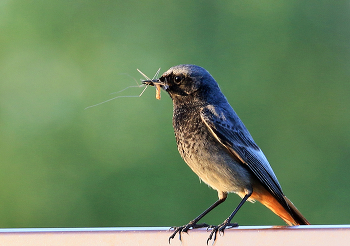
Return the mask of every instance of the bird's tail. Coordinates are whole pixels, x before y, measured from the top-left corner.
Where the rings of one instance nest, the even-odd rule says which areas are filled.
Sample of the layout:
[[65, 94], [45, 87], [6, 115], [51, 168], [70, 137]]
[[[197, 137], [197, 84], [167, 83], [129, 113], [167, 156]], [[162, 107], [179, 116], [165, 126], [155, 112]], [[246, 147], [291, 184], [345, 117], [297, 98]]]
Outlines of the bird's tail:
[[[293, 216], [294, 221], [293, 225], [310, 225], [309, 221], [306, 219], [294, 205], [285, 195], [284, 198], [290, 209], [292, 213], [292, 218]], [[287, 220], [286, 222], [288, 223]]]
[[255, 193], [254, 191], [251, 197], [252, 198], [256, 200], [257, 200], [268, 208], [272, 211], [282, 219], [289, 225], [291, 226], [296, 225], [311, 225], [308, 221], [299, 211], [289, 199], [285, 196], [284, 197], [285, 201], [288, 206], [284, 206], [280, 204], [277, 200], [271, 193], [266, 190], [263, 192]]

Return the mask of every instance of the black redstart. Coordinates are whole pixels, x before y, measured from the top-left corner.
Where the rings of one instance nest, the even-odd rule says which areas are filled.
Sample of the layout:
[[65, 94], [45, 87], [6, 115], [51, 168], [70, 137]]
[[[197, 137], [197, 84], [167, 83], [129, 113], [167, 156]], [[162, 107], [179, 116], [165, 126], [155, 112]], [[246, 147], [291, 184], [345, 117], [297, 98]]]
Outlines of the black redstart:
[[204, 69], [195, 65], [179, 65], [171, 68], [158, 79], [142, 81], [146, 84], [160, 87], [169, 94], [173, 102], [173, 126], [179, 153], [186, 163], [199, 177], [203, 181], [217, 191], [219, 199], [201, 214], [184, 226], [174, 227], [174, 233], [170, 236], [169, 241], [178, 233], [181, 241], [181, 233], [186, 232], [192, 228], [207, 227], [207, 224], [197, 224], [198, 221], [226, 199], [228, 193], [236, 193], [243, 199], [227, 219], [221, 225], [208, 227], [212, 229], [207, 241], [216, 239], [217, 232], [223, 232], [226, 227], [233, 227], [239, 225], [231, 223], [232, 218], [246, 201], [259, 201], [281, 218], [289, 225], [310, 225], [306, 219], [283, 193], [280, 185], [267, 159], [226, 99], [213, 77]]

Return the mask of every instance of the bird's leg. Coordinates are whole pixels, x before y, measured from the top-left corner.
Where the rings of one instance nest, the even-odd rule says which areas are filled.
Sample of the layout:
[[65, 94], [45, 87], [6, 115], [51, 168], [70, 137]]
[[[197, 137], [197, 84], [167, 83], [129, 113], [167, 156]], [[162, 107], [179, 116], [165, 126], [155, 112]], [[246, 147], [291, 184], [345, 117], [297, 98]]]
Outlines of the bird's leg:
[[199, 216], [192, 220], [187, 224], [182, 226], [176, 227], [172, 227], [169, 229], [174, 229], [174, 230], [173, 234], [169, 237], [169, 242], [170, 244], [170, 240], [174, 238], [177, 233], [179, 234], [179, 238], [181, 242], [181, 234], [182, 232], [186, 232], [190, 229], [208, 227], [209, 225], [205, 223], [199, 224], [196, 223], [212, 210], [220, 204], [226, 200], [227, 195], [223, 196], [225, 197], [220, 197], [219, 200], [218, 200], [202, 213]]
[[[230, 227], [236, 227], [239, 225], [236, 223], [231, 223], [232, 218], [233, 218], [238, 211], [251, 195], [253, 193], [251, 192], [247, 194], [246, 194], [236, 208], [226, 220], [222, 223], [216, 226], [210, 226], [207, 228], [212, 229], [212, 230], [207, 240], [207, 246], [208, 244], [208, 243], [212, 238], [215, 243], [215, 241], [217, 236], [217, 232], [221, 232], [224, 233], [225, 228]], [[214, 239], [213, 237], [214, 235]]]

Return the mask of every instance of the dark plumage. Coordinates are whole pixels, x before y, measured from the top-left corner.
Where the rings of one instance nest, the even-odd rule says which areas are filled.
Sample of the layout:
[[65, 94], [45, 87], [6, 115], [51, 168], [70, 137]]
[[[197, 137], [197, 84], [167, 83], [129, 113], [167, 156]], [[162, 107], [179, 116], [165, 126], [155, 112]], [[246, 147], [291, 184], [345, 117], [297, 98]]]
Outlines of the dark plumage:
[[242, 197], [242, 201], [230, 216], [221, 225], [209, 227], [213, 229], [208, 239], [216, 239], [216, 233], [230, 226], [237, 226], [237, 224], [231, 224], [231, 220], [245, 201], [259, 201], [283, 219], [289, 225], [310, 224], [283, 193], [280, 185], [268, 161], [244, 125], [230, 105], [212, 76], [203, 68], [193, 65], [179, 65], [168, 69], [158, 80], [144, 81], [144, 83], [152, 85], [160, 84], [162, 88], [169, 94], [173, 102], [173, 125], [179, 153], [191, 169], [206, 183], [218, 192], [219, 200], [200, 215], [186, 225], [174, 228], [175, 230], [169, 240], [179, 233], [181, 240], [181, 232], [185, 232], [192, 228], [207, 226], [207, 224], [197, 224], [198, 221], [214, 208], [225, 200], [228, 193], [235, 193]]

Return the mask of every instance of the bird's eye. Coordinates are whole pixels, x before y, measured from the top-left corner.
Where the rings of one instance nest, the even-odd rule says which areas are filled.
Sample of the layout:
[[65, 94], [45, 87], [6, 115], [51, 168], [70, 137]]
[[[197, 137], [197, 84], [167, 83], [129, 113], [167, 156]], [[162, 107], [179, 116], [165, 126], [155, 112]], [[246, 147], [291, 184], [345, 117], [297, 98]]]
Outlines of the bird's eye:
[[182, 77], [180, 76], [176, 76], [174, 79], [175, 83], [180, 83], [182, 81]]

